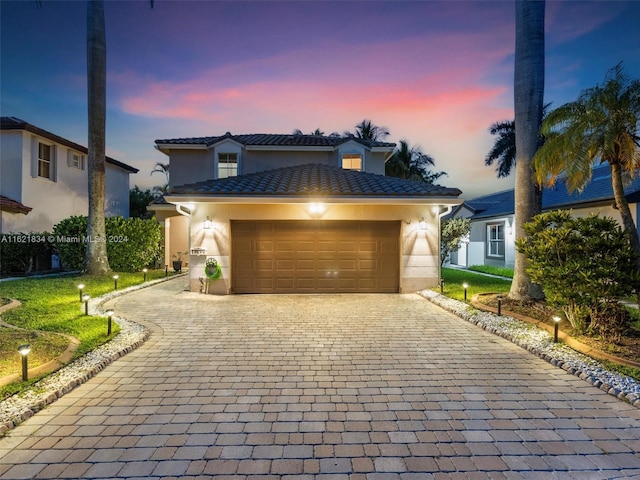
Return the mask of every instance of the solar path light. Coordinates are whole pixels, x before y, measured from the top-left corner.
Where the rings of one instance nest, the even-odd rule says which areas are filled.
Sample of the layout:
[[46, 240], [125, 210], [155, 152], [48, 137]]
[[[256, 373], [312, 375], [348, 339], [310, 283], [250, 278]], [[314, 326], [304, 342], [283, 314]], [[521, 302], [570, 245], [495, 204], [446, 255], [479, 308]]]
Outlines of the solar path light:
[[79, 291], [79, 298], [80, 302], [82, 302], [83, 292], [83, 290], [85, 286], [84, 284], [78, 284], [77, 287]]
[[112, 318], [114, 314], [114, 310], [110, 309], [105, 312], [108, 320], [107, 336], [110, 336], [112, 331]]
[[559, 324], [561, 320], [562, 319], [558, 316], [554, 316], [553, 318], [554, 322], [554, 343], [557, 343], [558, 341], [558, 334]]
[[31, 349], [29, 344], [23, 344], [18, 347], [18, 351], [22, 357], [22, 380], [27, 382], [28, 378], [28, 365], [27, 356], [30, 352]]
[[87, 316], [89, 315], [88, 310], [88, 302], [90, 298], [90, 295], [88, 294], [84, 294], [82, 298], [84, 303], [85, 311], [85, 316]]

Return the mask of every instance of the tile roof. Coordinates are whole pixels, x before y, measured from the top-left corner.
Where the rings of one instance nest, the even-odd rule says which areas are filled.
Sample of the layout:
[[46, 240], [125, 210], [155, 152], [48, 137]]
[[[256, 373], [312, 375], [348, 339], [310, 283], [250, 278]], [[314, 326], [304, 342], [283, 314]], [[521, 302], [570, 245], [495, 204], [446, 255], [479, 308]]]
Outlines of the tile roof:
[[[567, 192], [566, 183], [560, 178], [554, 186], [543, 190], [543, 211], [564, 208], [576, 207], [587, 204], [614, 202], [614, 197], [611, 182], [611, 174], [609, 165], [605, 164], [594, 168], [591, 180], [581, 192], [576, 191], [571, 193]], [[514, 189], [471, 199], [463, 203], [469, 207], [476, 213], [471, 217], [475, 219], [486, 218], [514, 214]], [[625, 192], [628, 200], [631, 204], [640, 201], [640, 177], [636, 177], [625, 186]]]
[[377, 197], [381, 198], [432, 197], [456, 197], [462, 193], [459, 189], [446, 187], [351, 170], [320, 164], [308, 164], [275, 169], [256, 173], [194, 183], [171, 188], [168, 195], [219, 195], [259, 197], [270, 196], [302, 196], [313, 195], [347, 197]]
[[10, 198], [0, 194], [0, 211], [4, 211], [12, 213], [21, 213], [27, 215], [32, 209], [32, 208]]
[[226, 139], [230, 139], [246, 146], [271, 146], [294, 147], [335, 147], [339, 145], [352, 140], [371, 148], [374, 147], [394, 148], [396, 144], [388, 142], [370, 141], [350, 136], [345, 137], [296, 134], [246, 134], [232, 135], [229, 131], [225, 135], [217, 136], [165, 139], [154, 140], [157, 145], [199, 145], [210, 146]]
[[[75, 150], [85, 154], [89, 153], [87, 147], [83, 146], [35, 126], [30, 124], [23, 120], [15, 117], [0, 117], [0, 130], [25, 130]], [[107, 156], [104, 160], [108, 163], [123, 169], [131, 173], [137, 173], [139, 170], [129, 165]]]

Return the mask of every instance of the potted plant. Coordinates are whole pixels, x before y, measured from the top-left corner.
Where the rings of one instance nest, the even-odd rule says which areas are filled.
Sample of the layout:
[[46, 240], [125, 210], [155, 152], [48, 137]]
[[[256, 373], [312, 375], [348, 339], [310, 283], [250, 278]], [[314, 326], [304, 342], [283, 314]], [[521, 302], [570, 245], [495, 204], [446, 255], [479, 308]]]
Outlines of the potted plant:
[[174, 272], [178, 273], [181, 272], [182, 264], [182, 260], [183, 256], [187, 254], [189, 252], [183, 251], [185, 252], [177, 251], [173, 256], [173, 263], [172, 261]]

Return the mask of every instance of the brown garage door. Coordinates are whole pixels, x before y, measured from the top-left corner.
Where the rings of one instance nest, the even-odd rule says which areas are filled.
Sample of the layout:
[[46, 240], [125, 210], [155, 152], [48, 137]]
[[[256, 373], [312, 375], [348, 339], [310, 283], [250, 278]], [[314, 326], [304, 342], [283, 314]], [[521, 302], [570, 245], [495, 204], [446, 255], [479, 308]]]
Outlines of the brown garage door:
[[355, 221], [323, 221], [312, 220], [308, 221], [231, 221], [232, 249], [232, 276], [233, 292], [238, 293], [394, 293], [399, 291], [399, 222]]

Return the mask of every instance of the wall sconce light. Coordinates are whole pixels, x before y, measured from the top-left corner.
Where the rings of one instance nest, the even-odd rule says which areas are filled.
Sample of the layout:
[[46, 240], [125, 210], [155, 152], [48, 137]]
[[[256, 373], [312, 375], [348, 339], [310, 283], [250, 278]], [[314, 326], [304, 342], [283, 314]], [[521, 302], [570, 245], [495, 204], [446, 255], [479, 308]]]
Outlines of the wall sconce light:
[[88, 310], [88, 302], [90, 298], [90, 295], [88, 294], [84, 294], [82, 298], [84, 303], [85, 311], [85, 316], [87, 316], [89, 315]]
[[419, 230], [423, 230], [421, 231], [427, 230], [427, 223], [423, 217], [419, 222]]
[[464, 301], [467, 302], [467, 290], [469, 286], [467, 283], [463, 283], [464, 295]]
[[558, 334], [559, 324], [561, 320], [562, 319], [558, 316], [554, 316], [553, 318], [554, 322], [554, 343], [557, 343], [558, 341]]
[[27, 356], [30, 352], [31, 349], [29, 344], [25, 344], [18, 347], [18, 351], [22, 357], [22, 381], [28, 381], [28, 365]]
[[83, 290], [85, 286], [84, 284], [78, 284], [77, 287], [79, 290], [79, 298], [80, 302], [82, 302], [83, 292]]
[[325, 208], [324, 204], [315, 202], [314, 203], [310, 203], [308, 206], [308, 211], [312, 217], [319, 217], [325, 212]]
[[114, 314], [114, 310], [110, 309], [105, 312], [108, 320], [107, 336], [110, 336], [112, 331], [112, 317]]
[[148, 270], [149, 269], [145, 268], [141, 271], [143, 271], [143, 282], [146, 282], [147, 280], [147, 274]]
[[118, 280], [119, 276], [117, 275], [113, 275], [114, 285], [114, 290], [117, 290], [118, 286]]
[[212, 222], [208, 216], [204, 222], [204, 227], [202, 227], [206, 230], [212, 229]]

